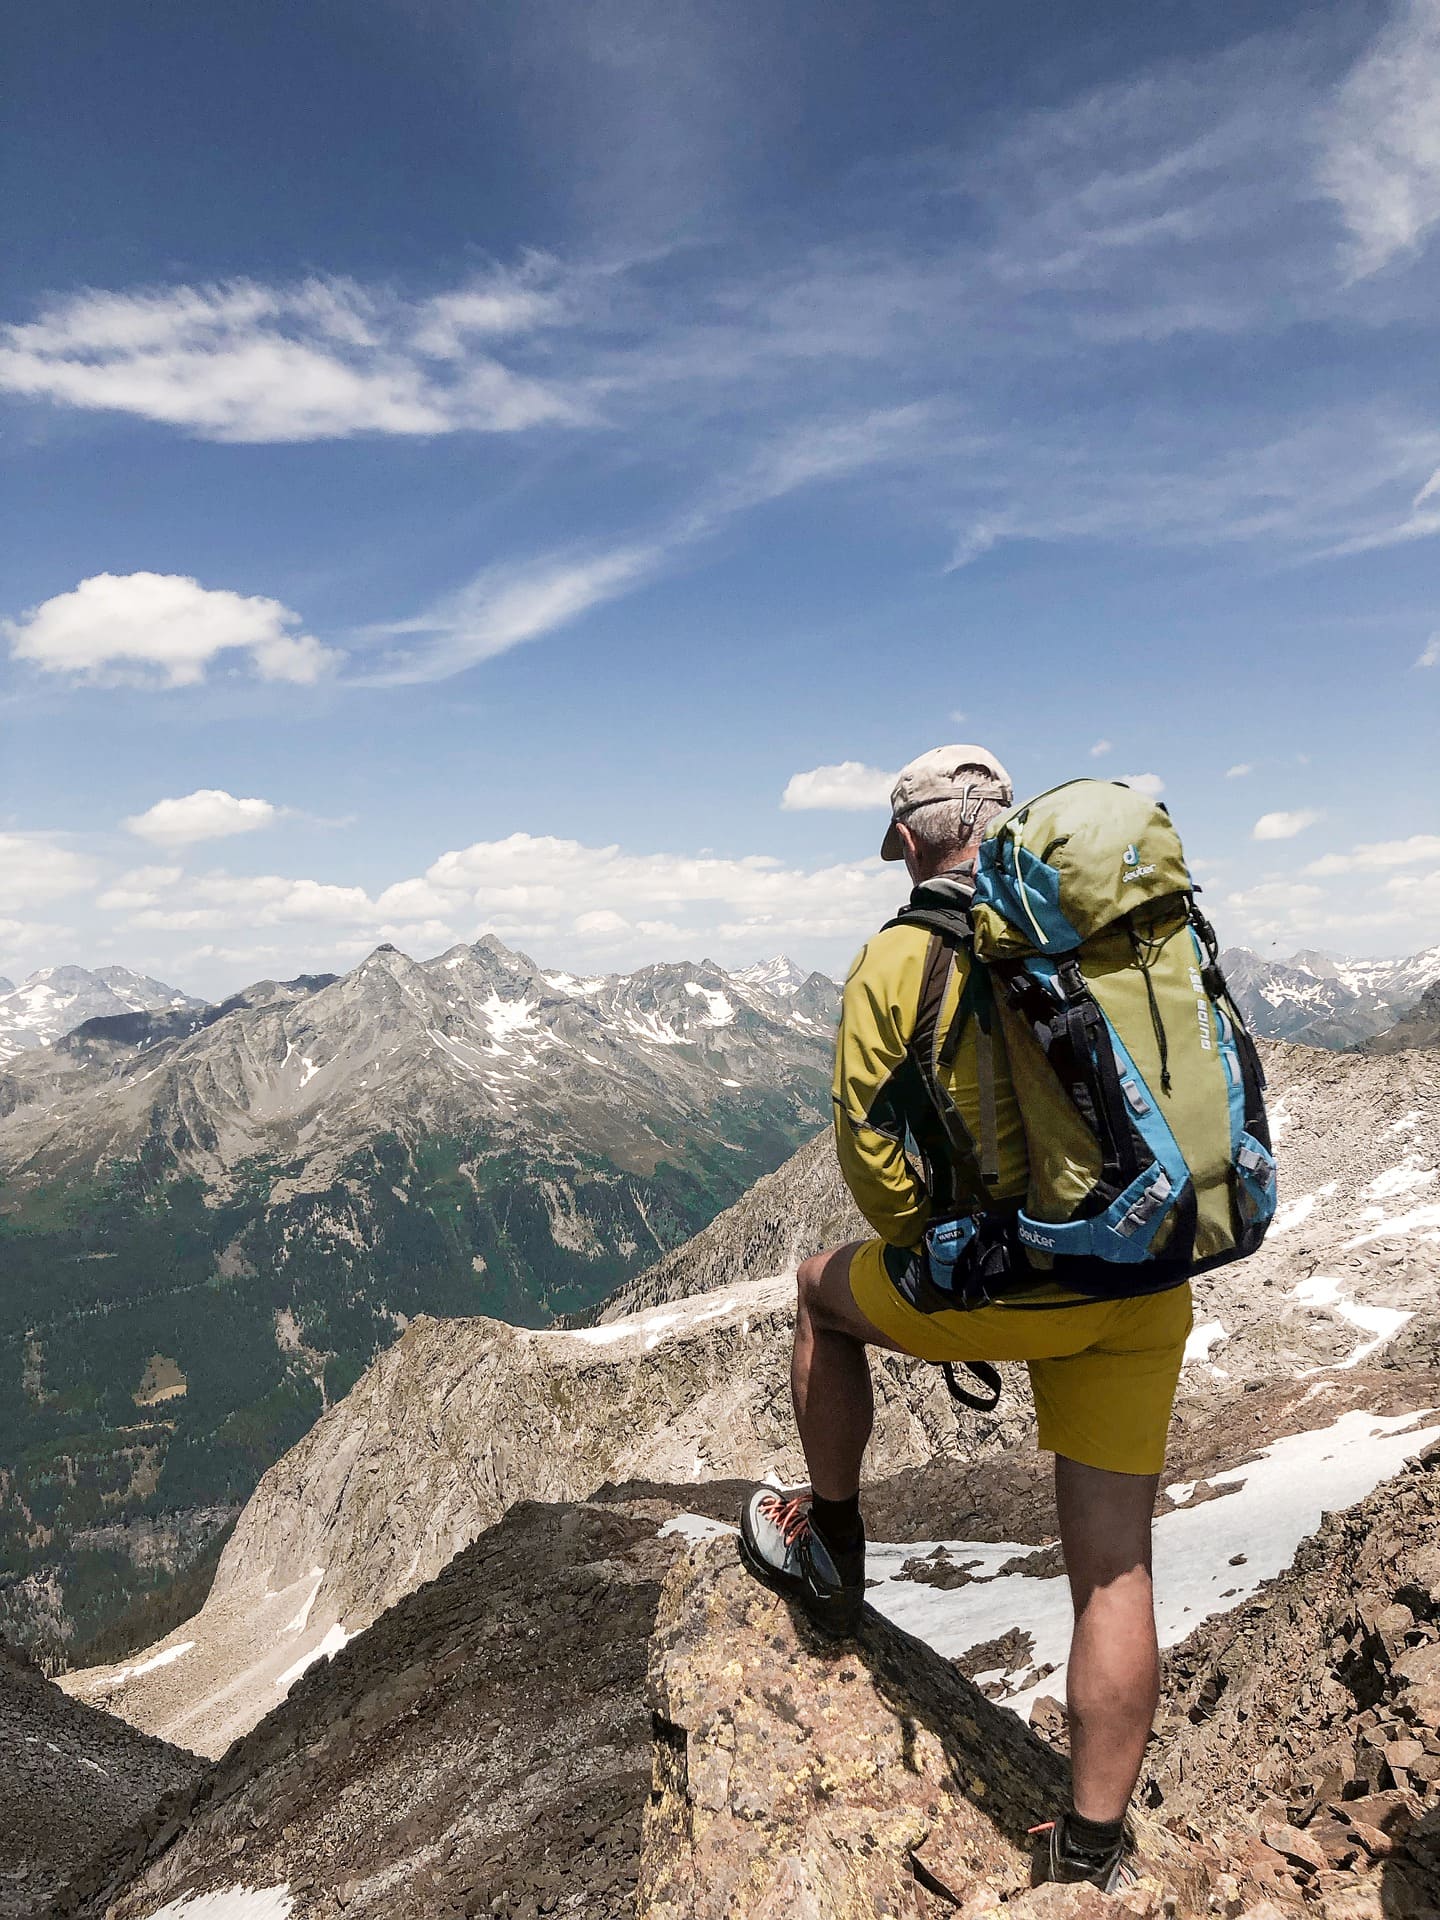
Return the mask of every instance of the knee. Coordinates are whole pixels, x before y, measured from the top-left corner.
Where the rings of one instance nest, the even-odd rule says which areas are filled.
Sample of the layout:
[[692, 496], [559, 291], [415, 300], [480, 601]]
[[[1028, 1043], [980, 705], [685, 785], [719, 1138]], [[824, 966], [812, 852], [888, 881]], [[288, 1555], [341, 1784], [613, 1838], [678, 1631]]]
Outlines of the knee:
[[801, 1262], [797, 1270], [797, 1304], [800, 1312], [811, 1317], [820, 1317], [822, 1313], [822, 1287], [825, 1271], [825, 1258], [823, 1254], [815, 1254]]

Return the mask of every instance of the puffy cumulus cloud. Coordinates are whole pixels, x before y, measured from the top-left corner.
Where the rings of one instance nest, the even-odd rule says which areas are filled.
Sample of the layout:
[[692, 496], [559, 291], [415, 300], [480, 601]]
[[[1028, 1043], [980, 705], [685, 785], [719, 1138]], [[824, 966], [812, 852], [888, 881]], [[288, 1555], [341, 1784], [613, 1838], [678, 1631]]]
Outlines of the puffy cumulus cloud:
[[1440, 665], [1440, 632], [1431, 635], [1415, 662], [1415, 666], [1420, 669], [1428, 669]]
[[857, 761], [846, 761], [796, 773], [789, 780], [780, 799], [784, 810], [866, 810], [888, 806], [895, 779], [895, 774], [875, 769]]
[[1165, 790], [1165, 782], [1161, 777], [1151, 772], [1123, 775], [1121, 783], [1135, 791], [1153, 800], [1159, 798]]
[[1415, 252], [1440, 218], [1440, 118], [1435, 109], [1440, 93], [1440, 0], [1407, 0], [1341, 87], [1330, 117], [1320, 171], [1321, 181], [1336, 202], [1349, 233], [1350, 272], [1358, 278], [1374, 273], [1397, 255]]
[[98, 682], [128, 681], [173, 688], [198, 684], [219, 655], [244, 653], [261, 679], [306, 684], [317, 681], [341, 656], [308, 634], [294, 631], [301, 618], [274, 599], [203, 587], [191, 577], [139, 572], [127, 575], [98, 574], [0, 626], [9, 641], [13, 657], [46, 671]]
[[1109, 739], [1101, 738], [1092, 745], [1089, 750], [1090, 757], [1099, 759], [1106, 756], [1113, 751], [1113, 744]]
[[1253, 772], [1253, 764], [1241, 762], [1233, 765], [1226, 769], [1225, 778], [1230, 779], [1236, 779], [1246, 777]]
[[1252, 839], [1259, 841], [1273, 841], [1293, 838], [1316, 824], [1323, 816], [1320, 811], [1311, 809], [1270, 811], [1259, 817], [1252, 828]]
[[423, 875], [385, 890], [375, 904], [386, 917], [412, 919], [428, 914], [510, 938], [554, 943], [568, 952], [596, 941], [633, 940], [636, 958], [653, 957], [656, 942], [673, 953], [722, 943], [747, 955], [783, 938], [861, 939], [893, 905], [897, 883], [876, 858], [813, 870], [789, 867], [771, 855], [727, 857], [625, 852], [617, 846], [591, 847], [579, 841], [520, 833], [443, 854]]
[[371, 434], [414, 436], [469, 430], [505, 432], [589, 417], [576, 395], [503, 362], [492, 348], [496, 339], [529, 333], [560, 312], [558, 297], [516, 275], [495, 274], [427, 299], [410, 300], [345, 279], [318, 277], [290, 287], [247, 282], [124, 292], [90, 290], [53, 302], [29, 322], [0, 328], [0, 390], [75, 408], [129, 413], [209, 439], [232, 442], [297, 442]]
[[0, 832], [0, 900], [9, 908], [32, 906], [81, 892], [92, 885], [98, 876], [97, 864], [88, 856], [72, 849], [57, 835], [38, 832]]
[[[373, 903], [362, 888], [333, 885], [310, 879], [268, 875], [236, 876], [219, 870], [196, 876], [182, 876], [174, 869], [147, 869], [155, 897], [133, 912], [128, 923], [133, 927], [174, 932], [220, 930], [239, 927], [269, 927], [288, 923], [328, 926], [373, 922], [377, 917]], [[174, 873], [174, 880], [157, 878]], [[183, 878], [183, 894], [177, 891]]]
[[185, 796], [162, 799], [143, 812], [123, 821], [130, 833], [161, 846], [180, 847], [200, 841], [250, 832], [273, 824], [283, 811], [267, 800], [253, 797], [241, 798], [220, 789], [199, 789]]
[[1404, 839], [1358, 845], [1347, 853], [1330, 853], [1308, 864], [1304, 870], [1305, 875], [1317, 877], [1409, 866], [1440, 860], [1440, 835], [1416, 834]]
[[99, 894], [97, 904], [102, 910], [125, 913], [131, 913], [158, 905], [165, 893], [183, 878], [182, 869], [177, 866], [149, 866], [131, 870], [121, 875]]

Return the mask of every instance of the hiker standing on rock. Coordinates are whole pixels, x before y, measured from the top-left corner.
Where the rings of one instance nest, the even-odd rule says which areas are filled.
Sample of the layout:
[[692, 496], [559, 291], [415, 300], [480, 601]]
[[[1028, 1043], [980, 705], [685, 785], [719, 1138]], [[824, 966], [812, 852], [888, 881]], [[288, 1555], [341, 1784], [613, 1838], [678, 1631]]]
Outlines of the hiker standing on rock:
[[857, 1490], [874, 1412], [866, 1346], [969, 1367], [993, 1388], [985, 1405], [999, 1393], [993, 1361], [1027, 1362], [1043, 1449], [1054, 1453], [1059, 1530], [1076, 1615], [1067, 1678], [1074, 1798], [1055, 1823], [1041, 1877], [1115, 1887], [1126, 1879], [1124, 1822], [1158, 1701], [1159, 1667], [1151, 1578], [1151, 1518], [1191, 1313], [1190, 1274], [1254, 1250], [1275, 1207], [1257, 1056], [1228, 995], [1169, 814], [1121, 784], [1076, 780], [1018, 809], [1002, 763], [977, 745], [926, 752], [898, 775], [881, 857], [905, 863], [914, 888], [908, 907], [862, 948], [845, 984], [833, 1084], [835, 1140], [844, 1177], [877, 1238], [818, 1253], [800, 1267], [791, 1390], [811, 1484], [793, 1492], [757, 1489], [742, 1514], [742, 1554], [750, 1570], [835, 1634], [853, 1629], [864, 1602], [865, 1537]]

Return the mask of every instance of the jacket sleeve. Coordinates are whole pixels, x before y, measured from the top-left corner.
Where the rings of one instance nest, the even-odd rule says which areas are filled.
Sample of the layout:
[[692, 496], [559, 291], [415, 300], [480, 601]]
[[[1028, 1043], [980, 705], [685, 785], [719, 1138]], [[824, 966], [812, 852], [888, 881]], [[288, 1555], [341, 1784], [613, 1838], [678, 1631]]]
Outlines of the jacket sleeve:
[[877, 1234], [889, 1244], [908, 1247], [919, 1243], [929, 1221], [929, 1203], [921, 1175], [906, 1157], [902, 1092], [908, 1072], [901, 985], [872, 943], [860, 955], [847, 980], [843, 996], [833, 1084], [833, 1116], [839, 1166], [857, 1206]]

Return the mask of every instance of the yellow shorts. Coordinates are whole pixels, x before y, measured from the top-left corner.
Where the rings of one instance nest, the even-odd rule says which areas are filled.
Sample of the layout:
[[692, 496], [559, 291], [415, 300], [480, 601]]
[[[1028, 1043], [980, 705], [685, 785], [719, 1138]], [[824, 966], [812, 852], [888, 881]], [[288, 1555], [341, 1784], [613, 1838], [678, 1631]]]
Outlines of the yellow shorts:
[[1039, 1447], [1089, 1466], [1131, 1474], [1157, 1473], [1163, 1468], [1171, 1410], [1192, 1319], [1191, 1289], [1187, 1284], [1150, 1296], [1061, 1307], [1024, 1309], [1000, 1306], [921, 1313], [900, 1294], [885, 1267], [886, 1244], [876, 1239], [859, 1245], [852, 1259], [849, 1278], [853, 1301], [870, 1322], [904, 1352], [928, 1361], [1026, 1361], [1038, 1416]]

